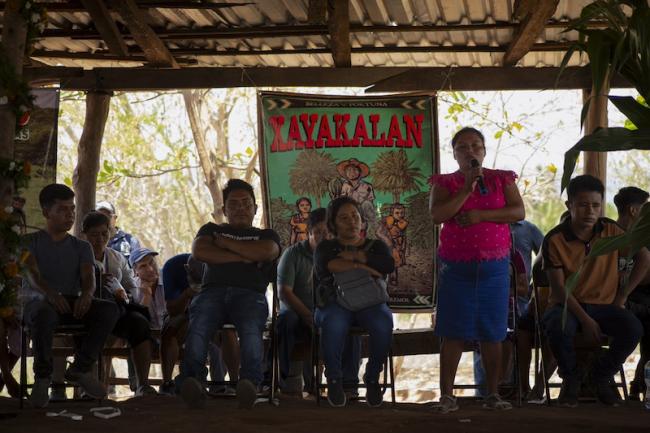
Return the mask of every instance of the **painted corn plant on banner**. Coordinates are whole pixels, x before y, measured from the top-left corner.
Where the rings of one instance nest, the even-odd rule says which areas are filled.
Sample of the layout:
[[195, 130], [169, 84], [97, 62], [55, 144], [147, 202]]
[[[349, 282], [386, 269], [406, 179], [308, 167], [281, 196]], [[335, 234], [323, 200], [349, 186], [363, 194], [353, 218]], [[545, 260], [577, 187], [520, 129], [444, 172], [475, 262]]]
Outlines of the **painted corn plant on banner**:
[[28, 232], [44, 227], [45, 221], [40, 208], [38, 197], [41, 189], [48, 184], [56, 182], [58, 121], [60, 93], [58, 89], [34, 89], [30, 91], [34, 97], [33, 108], [22, 115], [18, 122], [15, 138], [15, 159], [28, 161], [32, 164], [31, 178], [28, 190], [23, 190], [20, 197], [14, 197], [13, 206], [24, 210]]
[[330, 200], [340, 196], [350, 196], [359, 202], [364, 223], [364, 235], [370, 238], [381, 239], [390, 247], [396, 264], [396, 271], [389, 276], [389, 290], [391, 307], [402, 309], [430, 309], [433, 302], [434, 241], [432, 224], [428, 209], [429, 188], [427, 181], [437, 165], [437, 150], [434, 145], [435, 98], [430, 95], [394, 95], [378, 97], [347, 97], [261, 92], [258, 96], [261, 160], [265, 197], [267, 224], [279, 233], [285, 246], [307, 239], [307, 218], [311, 210], [327, 206]]

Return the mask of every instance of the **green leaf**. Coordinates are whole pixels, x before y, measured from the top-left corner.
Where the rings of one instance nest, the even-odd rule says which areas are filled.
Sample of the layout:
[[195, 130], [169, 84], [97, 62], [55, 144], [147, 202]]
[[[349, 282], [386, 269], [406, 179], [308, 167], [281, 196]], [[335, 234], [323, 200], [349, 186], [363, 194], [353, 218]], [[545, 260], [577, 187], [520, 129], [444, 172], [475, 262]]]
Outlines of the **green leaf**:
[[499, 130], [494, 134], [494, 138], [496, 139], [500, 139], [502, 136], [504, 132], [503, 130]]
[[631, 149], [650, 150], [650, 128], [631, 130], [620, 127], [615, 128], [604, 128], [599, 130], [592, 134], [585, 136], [575, 145], [565, 153], [564, 168], [561, 186], [561, 191], [564, 191], [568, 184], [574, 171], [580, 151], [595, 151], [599, 152], [631, 150]]
[[638, 128], [650, 128], [650, 108], [647, 107], [638, 102], [632, 96], [609, 96], [609, 100]]
[[66, 176], [63, 181], [65, 185], [71, 187], [72, 185], [72, 179], [68, 176]]

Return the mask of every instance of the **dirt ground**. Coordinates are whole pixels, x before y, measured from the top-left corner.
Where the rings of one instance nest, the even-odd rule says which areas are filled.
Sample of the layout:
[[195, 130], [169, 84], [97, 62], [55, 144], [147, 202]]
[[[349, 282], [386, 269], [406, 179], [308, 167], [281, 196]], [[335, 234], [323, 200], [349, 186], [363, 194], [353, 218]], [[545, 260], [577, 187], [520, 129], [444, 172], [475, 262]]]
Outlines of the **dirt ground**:
[[[15, 418], [0, 418], [0, 431], [4, 433], [23, 432], [27, 433], [78, 432], [108, 433], [119, 432], [155, 433], [172, 432], [214, 432], [317, 433], [322, 432], [389, 433], [406, 432], [410, 433], [453, 432], [485, 432], [516, 433], [583, 432], [595, 433], [604, 432], [646, 433], [650, 431], [650, 411], [646, 411], [639, 402], [612, 409], [606, 408], [596, 403], [584, 403], [575, 409], [568, 409], [529, 405], [506, 412], [487, 412], [475, 401], [462, 402], [461, 410], [452, 414], [442, 415], [433, 413], [429, 404], [398, 403], [395, 407], [385, 403], [381, 409], [370, 409], [364, 403], [356, 402], [343, 409], [328, 408], [326, 401], [319, 408], [314, 401], [284, 398], [277, 408], [261, 402], [251, 410], [238, 410], [234, 399], [211, 399], [204, 410], [188, 410], [176, 397], [150, 396], [110, 404], [120, 408], [124, 415], [110, 420], [103, 420], [90, 416], [89, 410], [95, 403], [66, 403], [52, 404], [46, 409], [27, 409], [19, 411], [15, 400], [0, 397], [0, 414], [15, 414]], [[83, 420], [78, 421], [62, 418], [46, 418], [45, 412], [64, 410], [84, 415]]]

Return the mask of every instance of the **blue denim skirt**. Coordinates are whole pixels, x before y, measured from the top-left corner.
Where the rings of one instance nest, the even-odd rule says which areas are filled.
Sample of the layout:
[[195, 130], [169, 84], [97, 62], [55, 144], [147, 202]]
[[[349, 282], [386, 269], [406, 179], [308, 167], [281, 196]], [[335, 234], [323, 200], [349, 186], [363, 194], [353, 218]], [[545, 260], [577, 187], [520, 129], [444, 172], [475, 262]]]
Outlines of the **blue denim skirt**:
[[438, 280], [437, 290], [438, 294], [435, 334], [439, 336], [451, 339], [495, 342], [502, 341], [506, 338], [507, 326], [509, 290], [509, 261], [507, 257], [502, 259], [467, 262], [453, 262], [439, 259]]

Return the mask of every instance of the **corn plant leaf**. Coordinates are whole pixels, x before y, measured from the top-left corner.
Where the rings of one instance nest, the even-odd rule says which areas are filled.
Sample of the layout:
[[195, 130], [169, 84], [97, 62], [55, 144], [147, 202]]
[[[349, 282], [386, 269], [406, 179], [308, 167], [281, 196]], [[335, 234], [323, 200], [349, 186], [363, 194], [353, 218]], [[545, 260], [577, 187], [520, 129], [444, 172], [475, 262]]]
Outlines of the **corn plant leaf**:
[[631, 130], [621, 127], [614, 128], [604, 128], [584, 137], [570, 149], [565, 153], [564, 168], [561, 185], [561, 190], [564, 191], [568, 184], [574, 171], [580, 151], [595, 151], [600, 152], [629, 150], [633, 149], [650, 150], [650, 128]]
[[609, 99], [617, 108], [622, 113], [638, 128], [650, 128], [650, 108], [640, 103], [634, 98], [630, 96], [609, 96]]

